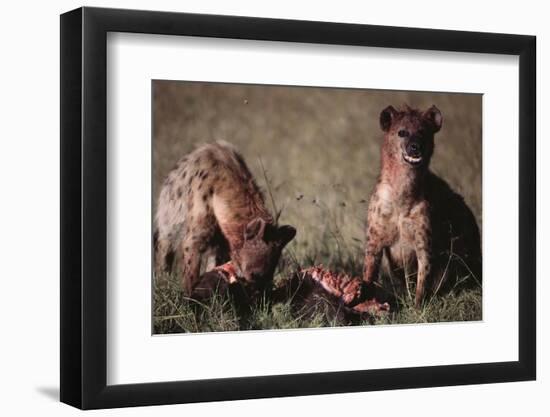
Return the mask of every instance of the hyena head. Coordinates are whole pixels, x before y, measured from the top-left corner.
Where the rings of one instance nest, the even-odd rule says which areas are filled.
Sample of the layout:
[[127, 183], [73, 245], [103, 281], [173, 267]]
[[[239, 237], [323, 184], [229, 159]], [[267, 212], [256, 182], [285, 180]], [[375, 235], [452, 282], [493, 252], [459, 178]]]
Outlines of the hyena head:
[[385, 132], [384, 147], [384, 152], [388, 155], [397, 159], [407, 166], [415, 169], [428, 167], [434, 148], [434, 134], [440, 130], [442, 125], [442, 114], [436, 106], [432, 105], [429, 109], [423, 112], [406, 106], [404, 110], [398, 112], [394, 107], [389, 106], [382, 111], [380, 115], [380, 123], [381, 129]]
[[247, 282], [259, 284], [266, 283], [272, 279], [283, 249], [294, 237], [296, 233], [296, 229], [291, 226], [278, 226], [268, 223], [261, 218], [256, 218], [248, 223], [244, 229], [244, 242], [241, 248], [235, 252], [237, 262], [242, 276]]

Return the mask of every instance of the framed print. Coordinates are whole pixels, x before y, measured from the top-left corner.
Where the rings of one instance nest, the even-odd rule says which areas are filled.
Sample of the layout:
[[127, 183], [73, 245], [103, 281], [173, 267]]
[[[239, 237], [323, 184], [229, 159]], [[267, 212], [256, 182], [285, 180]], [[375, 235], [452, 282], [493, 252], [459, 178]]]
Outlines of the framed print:
[[535, 38], [530, 36], [128, 10], [82, 8], [61, 15], [61, 401], [85, 409], [531, 380], [536, 376], [535, 327]]

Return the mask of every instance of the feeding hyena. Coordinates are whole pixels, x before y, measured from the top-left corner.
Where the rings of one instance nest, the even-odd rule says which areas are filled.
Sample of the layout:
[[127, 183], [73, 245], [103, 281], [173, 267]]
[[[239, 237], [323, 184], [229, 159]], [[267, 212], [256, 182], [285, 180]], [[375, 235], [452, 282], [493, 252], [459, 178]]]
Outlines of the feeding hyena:
[[376, 281], [380, 272], [392, 278], [398, 270], [407, 279], [409, 273], [417, 271], [415, 302], [417, 307], [421, 306], [426, 288], [436, 291], [444, 286], [468, 277], [479, 282], [481, 278], [481, 254], [479, 230], [474, 216], [462, 197], [453, 191], [446, 182], [430, 171], [429, 166], [434, 149], [434, 135], [442, 128], [442, 115], [435, 105], [423, 112], [407, 107], [399, 111], [390, 106], [381, 112], [380, 125], [384, 135], [381, 153], [381, 172], [369, 202], [367, 218], [365, 256], [364, 263], [364, 279], [368, 284]]
[[181, 159], [165, 180], [160, 192], [155, 220], [155, 269], [157, 274], [171, 269], [173, 263], [180, 267], [182, 287], [187, 294], [191, 294], [199, 278], [202, 264], [212, 258], [217, 266], [229, 260], [236, 266], [238, 276], [261, 289], [271, 281], [284, 246], [294, 238], [296, 231], [292, 226], [277, 226], [265, 205], [263, 195], [241, 155], [228, 143], [218, 142], [201, 146]]

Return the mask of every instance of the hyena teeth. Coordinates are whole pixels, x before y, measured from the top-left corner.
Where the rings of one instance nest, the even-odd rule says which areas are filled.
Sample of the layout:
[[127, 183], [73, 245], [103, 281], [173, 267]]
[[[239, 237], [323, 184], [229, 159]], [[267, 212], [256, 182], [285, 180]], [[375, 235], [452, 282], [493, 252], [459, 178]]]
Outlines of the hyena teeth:
[[406, 161], [415, 164], [413, 163], [417, 163], [421, 162], [422, 158], [423, 157], [413, 157], [405, 154], [403, 155]]

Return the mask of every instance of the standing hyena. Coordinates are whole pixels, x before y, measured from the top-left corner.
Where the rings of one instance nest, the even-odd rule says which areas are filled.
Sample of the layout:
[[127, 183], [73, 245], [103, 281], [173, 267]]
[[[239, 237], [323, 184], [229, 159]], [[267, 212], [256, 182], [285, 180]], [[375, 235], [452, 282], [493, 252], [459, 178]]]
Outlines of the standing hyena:
[[240, 154], [230, 144], [219, 142], [202, 146], [181, 159], [165, 180], [159, 196], [155, 222], [155, 269], [157, 273], [170, 269], [172, 261], [178, 262], [181, 270], [182, 288], [190, 295], [200, 275], [201, 261], [214, 256], [217, 266], [231, 259], [237, 268], [237, 273], [249, 283], [266, 284], [272, 277], [283, 248], [295, 236], [296, 230], [290, 226], [276, 226], [264, 203], [264, 198], [252, 175]]
[[452, 276], [462, 278], [470, 274], [479, 281], [481, 277], [481, 254], [479, 229], [472, 213], [461, 196], [452, 191], [448, 184], [429, 170], [429, 164], [434, 150], [434, 135], [442, 127], [442, 115], [434, 105], [423, 113], [407, 106], [401, 112], [390, 106], [381, 112], [380, 123], [384, 136], [381, 154], [381, 173], [369, 203], [367, 218], [364, 280], [370, 284], [378, 278], [380, 270], [391, 277], [396, 270], [403, 270], [405, 276], [416, 267], [417, 277], [415, 300], [417, 307], [421, 305], [427, 282], [435, 291]]

